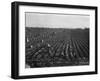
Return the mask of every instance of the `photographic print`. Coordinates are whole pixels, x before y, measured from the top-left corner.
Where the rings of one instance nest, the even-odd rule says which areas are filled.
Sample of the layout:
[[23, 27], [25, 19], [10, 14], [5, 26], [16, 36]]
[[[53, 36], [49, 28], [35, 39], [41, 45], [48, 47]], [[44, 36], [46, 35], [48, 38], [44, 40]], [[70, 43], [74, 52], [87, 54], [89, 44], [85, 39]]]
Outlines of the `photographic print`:
[[82, 75], [93, 74], [97, 74], [97, 7], [95, 6], [91, 6], [71, 5], [42, 3], [21, 2], [12, 2], [12, 42], [11, 65], [11, 77], [14, 79], [36, 78], [49, 77], [63, 76]]
[[26, 19], [25, 26], [25, 58], [26, 68], [30, 68], [45, 67], [62, 66], [70, 66], [85, 65], [89, 65], [89, 28], [90, 20], [89, 15], [79, 14], [64, 14], [56, 13], [58, 14], [46, 13], [42, 13], [26, 12], [25, 15]]

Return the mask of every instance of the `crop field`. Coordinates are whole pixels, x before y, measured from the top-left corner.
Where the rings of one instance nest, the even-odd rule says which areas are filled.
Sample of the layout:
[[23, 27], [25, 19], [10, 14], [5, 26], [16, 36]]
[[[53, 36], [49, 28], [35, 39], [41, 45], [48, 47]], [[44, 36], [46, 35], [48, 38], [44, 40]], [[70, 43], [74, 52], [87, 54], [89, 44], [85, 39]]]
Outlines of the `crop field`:
[[88, 28], [84, 29], [73, 29], [57, 28], [38, 28], [26, 27], [25, 30], [25, 61], [26, 65], [30, 68], [45, 67], [50, 67], [67, 66], [72, 66], [85, 65], [89, 65], [89, 30]]

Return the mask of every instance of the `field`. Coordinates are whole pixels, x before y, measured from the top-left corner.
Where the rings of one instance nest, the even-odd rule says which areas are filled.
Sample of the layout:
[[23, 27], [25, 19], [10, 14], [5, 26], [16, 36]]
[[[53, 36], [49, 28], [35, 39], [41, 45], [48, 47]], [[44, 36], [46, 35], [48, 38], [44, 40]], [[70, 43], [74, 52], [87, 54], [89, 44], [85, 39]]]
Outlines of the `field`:
[[89, 30], [88, 28], [84, 29], [72, 29], [56, 28], [38, 28], [26, 27], [25, 30], [25, 58], [26, 68], [31, 67], [29, 68], [46, 67], [50, 67], [67, 66], [72, 66], [85, 65], [89, 65]]

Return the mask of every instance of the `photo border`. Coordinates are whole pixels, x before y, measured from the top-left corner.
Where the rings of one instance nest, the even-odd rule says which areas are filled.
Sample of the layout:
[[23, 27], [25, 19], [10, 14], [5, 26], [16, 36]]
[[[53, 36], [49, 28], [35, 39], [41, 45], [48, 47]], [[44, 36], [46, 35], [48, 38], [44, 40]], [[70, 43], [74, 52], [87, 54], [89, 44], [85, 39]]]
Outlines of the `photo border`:
[[[97, 24], [98, 24], [97, 17], [98, 10], [96, 6], [89, 6], [73, 5], [66, 5], [62, 4], [64, 5], [59, 4], [55, 4], [43, 3], [39, 3], [23, 2], [12, 2], [11, 7], [11, 26], [12, 24], [11, 33], [11, 37], [12, 35], [11, 40], [11, 48], [12, 46], [11, 50], [12, 54], [11, 52], [11, 77], [14, 79], [18, 79], [33, 78], [37, 78], [48, 77], [52, 77], [65, 76], [80, 75], [96, 74], [98, 73], [97, 66], [98, 63], [97, 62], [98, 58], [97, 60], [97, 50], [98, 52], [97, 48], [98, 50], [97, 45], [97, 29], [98, 31]], [[32, 75], [20, 76], [19, 73], [19, 7], [20, 5], [29, 6], [35, 6], [50, 7], [65, 8], [81, 9], [87, 9], [92, 10], [90, 9], [95, 10], [95, 71], [81, 72], [71, 73], [67, 73], [51, 74], [36, 75]]]

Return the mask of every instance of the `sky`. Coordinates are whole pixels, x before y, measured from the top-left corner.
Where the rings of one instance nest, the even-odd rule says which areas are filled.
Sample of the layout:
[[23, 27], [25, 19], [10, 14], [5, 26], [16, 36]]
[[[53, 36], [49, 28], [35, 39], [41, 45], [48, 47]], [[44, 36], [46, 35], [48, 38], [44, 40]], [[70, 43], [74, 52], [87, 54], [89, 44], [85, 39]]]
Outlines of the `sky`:
[[25, 22], [25, 26], [28, 27], [42, 27], [57, 28], [89, 28], [90, 16], [89, 15], [85, 15], [71, 14], [57, 14], [43, 13], [36, 13], [32, 12], [34, 13], [27, 13], [29, 12], [25, 13], [25, 19], [26, 17]]

